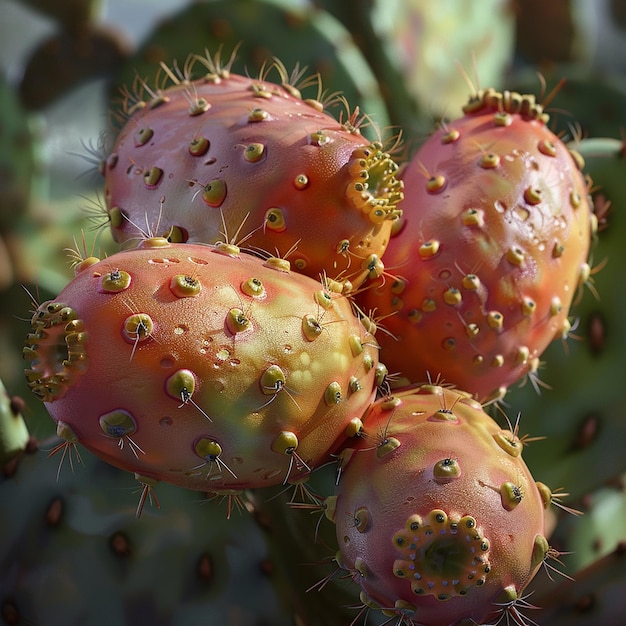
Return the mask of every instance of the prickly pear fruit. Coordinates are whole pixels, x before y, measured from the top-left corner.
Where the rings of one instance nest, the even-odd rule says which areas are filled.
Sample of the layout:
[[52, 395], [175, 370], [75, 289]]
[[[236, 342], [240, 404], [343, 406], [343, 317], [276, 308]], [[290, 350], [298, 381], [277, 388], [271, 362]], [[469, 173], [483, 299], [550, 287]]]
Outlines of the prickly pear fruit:
[[185, 487], [212, 492], [267, 486], [306, 477], [311, 469], [327, 459], [335, 441], [354, 431], [356, 419], [373, 399], [378, 377], [377, 345], [354, 312], [350, 300], [320, 282], [291, 271], [285, 259], [262, 259], [242, 253], [233, 245], [172, 244], [163, 238], [151, 238], [133, 250], [117, 253], [102, 261], [92, 258], [81, 261], [75, 277], [55, 300], [42, 303], [35, 311], [23, 355], [31, 362], [25, 374], [30, 388], [44, 401], [61, 437], [72, 443], [80, 443], [107, 462], [136, 474], [145, 485], [161, 480]]
[[440, 378], [472, 393], [481, 401], [504, 390], [524, 375], [536, 373], [540, 355], [553, 339], [567, 337], [571, 326], [567, 316], [578, 286], [589, 277], [588, 257], [593, 221], [587, 183], [568, 147], [546, 127], [547, 116], [532, 96], [486, 90], [469, 100], [462, 118], [444, 125], [421, 146], [402, 174], [405, 190], [401, 231], [391, 239], [384, 258], [386, 269], [398, 278], [386, 278], [361, 294], [360, 305], [383, 319], [389, 335], [380, 334], [381, 357], [391, 372], [399, 372], [413, 383]]
[[362, 589], [361, 599], [366, 607], [381, 608], [385, 614], [405, 616], [407, 624], [426, 626], [447, 626], [465, 621], [478, 624], [493, 623], [504, 614], [516, 616], [524, 605], [523, 592], [549, 551], [544, 528], [544, 501], [521, 455], [523, 443], [515, 431], [501, 428], [469, 394], [435, 385], [426, 385], [379, 400], [364, 414], [362, 435], [340, 453], [338, 487], [327, 503], [336, 524], [339, 553], [336, 559]]
[[[402, 197], [401, 184], [395, 177], [397, 166], [379, 142], [370, 142], [358, 132], [358, 114], [349, 112], [343, 124], [326, 113], [318, 100], [303, 99], [280, 63], [275, 65], [283, 84], [236, 75], [209, 58], [193, 57], [180, 78], [167, 71], [174, 84], [154, 91], [146, 88], [147, 101], [141, 99], [128, 105], [129, 116], [102, 167], [108, 216], [116, 240], [120, 242], [141, 236], [142, 231], [163, 235], [174, 241], [213, 243], [225, 237], [238, 237], [249, 247], [290, 256], [294, 268], [317, 279], [323, 273], [332, 278], [350, 279], [354, 287], [371, 275], [387, 245], [397, 204]], [[205, 69], [205, 77], [191, 81], [187, 78], [193, 67]]]

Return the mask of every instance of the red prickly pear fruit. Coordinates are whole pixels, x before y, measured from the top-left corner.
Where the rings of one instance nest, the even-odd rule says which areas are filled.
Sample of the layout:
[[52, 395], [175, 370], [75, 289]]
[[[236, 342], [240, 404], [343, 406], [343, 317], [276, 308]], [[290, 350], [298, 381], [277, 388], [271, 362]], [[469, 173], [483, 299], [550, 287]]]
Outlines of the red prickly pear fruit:
[[525, 375], [534, 376], [541, 354], [553, 339], [566, 337], [571, 327], [567, 317], [578, 286], [588, 278], [587, 262], [594, 225], [586, 181], [579, 169], [580, 161], [546, 126], [547, 117], [532, 96], [486, 90], [466, 105], [464, 117], [441, 126], [420, 148], [403, 171], [404, 193], [402, 225], [390, 242], [384, 257], [385, 267], [398, 278], [381, 280], [358, 296], [359, 305], [381, 317], [389, 334], [380, 334], [381, 358], [390, 370], [413, 383], [441, 379], [467, 391], [482, 401], [502, 395], [506, 388]]
[[335, 494], [327, 504], [334, 518], [339, 549], [337, 560], [361, 588], [361, 598], [366, 606], [382, 609], [386, 615], [404, 615], [407, 623], [425, 626], [447, 626], [459, 623], [494, 623], [504, 612], [520, 612], [524, 590], [546, 557], [549, 548], [544, 529], [545, 502], [521, 455], [522, 442], [513, 431], [501, 429], [467, 393], [432, 385], [426, 385], [378, 401], [363, 415], [363, 432], [339, 454], [340, 473]]
[[220, 493], [304, 479], [314, 467], [327, 460], [337, 442], [354, 433], [356, 421], [375, 396], [378, 363], [376, 344], [352, 309], [349, 298], [306, 276], [291, 271], [285, 259], [262, 259], [242, 253], [233, 245], [172, 244], [162, 237], [145, 240], [137, 249], [117, 253], [104, 260], [87, 259], [56, 300], [40, 304], [33, 317], [23, 356], [31, 362], [25, 374], [30, 387], [44, 401], [63, 438], [82, 445], [111, 464], [142, 476], [143, 482], [161, 480], [192, 489]]
[[359, 133], [354, 113], [342, 124], [323, 110], [320, 101], [303, 99], [289, 81], [281, 64], [275, 65], [283, 81], [281, 85], [220, 70], [202, 57], [193, 57], [186, 69], [202, 67], [207, 75], [197, 80], [177, 80], [170, 71], [174, 84], [151, 95], [151, 100], [135, 103], [102, 168], [105, 180], [105, 198], [114, 237], [119, 243], [140, 236], [146, 228], [173, 241], [215, 243], [227, 236], [241, 238], [233, 243], [290, 256], [294, 269], [317, 279], [323, 273], [332, 278], [349, 279], [354, 288], [372, 274], [372, 264], [378, 266], [389, 239], [392, 223], [399, 213], [396, 206], [402, 196], [402, 184], [394, 177], [398, 167], [379, 142], [371, 142]]

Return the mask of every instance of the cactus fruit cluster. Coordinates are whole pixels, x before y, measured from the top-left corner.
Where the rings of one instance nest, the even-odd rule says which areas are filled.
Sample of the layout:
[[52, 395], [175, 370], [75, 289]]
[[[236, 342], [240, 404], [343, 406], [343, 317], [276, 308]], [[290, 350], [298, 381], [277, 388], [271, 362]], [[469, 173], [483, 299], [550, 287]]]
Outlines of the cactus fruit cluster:
[[[431, 375], [469, 389], [460, 393], [432, 383], [394, 396], [385, 387], [384, 343], [377, 344], [375, 320], [363, 314], [351, 293], [356, 289], [385, 301], [374, 281], [381, 280], [402, 298], [401, 279], [389, 280], [382, 261], [394, 225], [398, 242], [413, 220], [427, 233], [424, 242], [408, 241], [408, 249], [419, 251], [416, 284], [426, 300], [437, 289], [418, 273], [430, 271], [449, 286], [431, 310], [424, 332], [439, 342], [438, 327], [451, 327], [448, 312], [464, 301], [452, 275], [460, 272], [470, 305], [452, 314], [489, 338], [469, 351], [494, 361], [501, 352], [518, 367], [539, 359], [547, 336], [561, 334], [589, 247], [591, 215], [582, 178], [565, 146], [544, 129], [539, 107], [529, 105], [530, 97], [486, 91], [463, 120], [425, 144], [414, 163], [432, 158], [439, 173], [421, 177], [411, 162], [404, 170], [405, 197], [391, 157], [363, 139], [351, 116], [341, 126], [291, 88], [239, 76], [210, 62], [210, 74], [195, 82], [184, 78], [169, 89], [146, 89], [151, 99], [137, 102], [102, 166], [109, 222], [117, 240], [141, 238], [137, 247], [103, 258], [76, 258], [75, 277], [57, 298], [36, 307], [24, 350], [28, 386], [45, 403], [67, 445], [83, 445], [105, 461], [134, 474], [147, 494], [161, 481], [230, 498], [250, 489], [306, 481], [312, 471], [338, 457], [337, 493], [325, 499], [328, 514], [336, 523], [341, 564], [361, 586], [363, 603], [423, 624], [442, 625], [471, 620], [481, 623], [500, 612], [516, 611], [525, 587], [548, 554], [543, 508], [552, 500], [536, 484], [520, 455], [522, 444], [515, 433], [503, 431], [482, 409], [483, 392], [515, 382], [526, 370], [502, 366], [504, 377], [485, 388], [468, 361], [460, 363], [467, 379], [449, 371], [437, 354], [423, 373], [400, 368], [414, 383]], [[249, 218], [253, 229], [244, 239], [258, 257], [219, 237], [219, 228], [240, 230]], [[415, 360], [427, 341], [405, 335], [401, 359]], [[319, 277], [292, 272], [290, 260], [267, 255], [271, 247], [293, 250], [294, 267]], [[439, 156], [441, 145], [458, 153], [456, 160]], [[397, 316], [398, 324], [419, 324], [420, 320]], [[492, 179], [473, 176], [473, 167], [492, 175]], [[358, 273], [343, 278], [353, 260]], [[460, 222], [461, 235], [452, 233], [452, 221]], [[386, 397], [372, 404], [378, 386]], [[428, 221], [442, 224], [440, 235]], [[523, 333], [542, 337], [532, 343]], [[137, 225], [145, 218], [147, 233]]]
[[[393, 30], [364, 10], [353, 25], [365, 38], [340, 47], [352, 8], [293, 7], [285, 0], [212, 1], [195, 3], [156, 29], [137, 54], [115, 77], [122, 99], [109, 102], [109, 126], [89, 153], [96, 189], [87, 217], [98, 233], [69, 251], [68, 279], [63, 287], [35, 281], [25, 289], [33, 310], [20, 316], [21, 382], [28, 394], [24, 401], [0, 387], [0, 497], [16, 507], [0, 507], [0, 622], [62, 624], [136, 623], [328, 626], [371, 624], [402, 626], [554, 626], [590, 618], [609, 626], [619, 623], [614, 588], [622, 581], [624, 532], [613, 523], [626, 513], [622, 473], [623, 393], [614, 380], [622, 355], [619, 293], [604, 265], [622, 257], [624, 141], [584, 137], [572, 124], [559, 128], [558, 89], [539, 97], [512, 89], [473, 87], [464, 105], [433, 121], [418, 117], [402, 84], [385, 85], [380, 72], [393, 66], [409, 24]], [[55, 17], [75, 37], [94, 30], [92, 4], [72, 22], [61, 9]], [[2, 241], [13, 241], [12, 220], [4, 219]], [[592, 386], [571, 385], [582, 373]], [[286, 44], [303, 54], [287, 59]], [[328, 81], [302, 67], [311, 63]], [[386, 129], [388, 111], [398, 127]], [[404, 14], [420, 14], [419, 1]], [[396, 37], [393, 48], [377, 38]], [[28, 415], [44, 416], [31, 428]]]

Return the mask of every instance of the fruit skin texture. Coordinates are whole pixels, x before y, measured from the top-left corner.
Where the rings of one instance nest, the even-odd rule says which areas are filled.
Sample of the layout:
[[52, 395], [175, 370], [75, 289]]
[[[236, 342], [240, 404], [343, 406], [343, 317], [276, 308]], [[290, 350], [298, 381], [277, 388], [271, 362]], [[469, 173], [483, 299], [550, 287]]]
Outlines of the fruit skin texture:
[[263, 260], [240, 252], [236, 247], [168, 243], [164, 238], [152, 238], [134, 250], [117, 253], [104, 260], [85, 259], [75, 277], [53, 302], [42, 303], [35, 313], [23, 353], [31, 363], [25, 374], [32, 390], [43, 400], [62, 438], [82, 445], [109, 463], [142, 476], [145, 483], [161, 480], [192, 489], [215, 492], [273, 485], [306, 477], [311, 469], [327, 459], [334, 445], [373, 399], [376, 387], [377, 353], [375, 343], [353, 311], [350, 300], [306, 276], [287, 270], [283, 259]]
[[521, 455], [522, 442], [510, 430], [504, 430], [484, 412], [480, 404], [465, 393], [432, 385], [426, 385], [378, 401], [363, 415], [363, 434], [344, 449], [339, 458], [341, 472], [335, 495], [331, 501], [340, 553], [336, 559], [362, 589], [363, 604], [406, 616], [407, 623], [428, 626], [448, 626], [467, 619], [479, 624], [496, 622], [499, 613], [513, 609], [547, 553], [548, 545], [544, 535], [544, 502]]
[[384, 257], [385, 268], [398, 279], [386, 278], [362, 293], [358, 303], [366, 310], [374, 310], [392, 336], [380, 332], [381, 358], [390, 370], [415, 383], [439, 378], [470, 392], [482, 401], [502, 394], [506, 388], [525, 375], [535, 373], [542, 352], [554, 338], [566, 338], [571, 327], [568, 316], [578, 286], [588, 278], [588, 258], [593, 222], [586, 182], [567, 146], [546, 127], [546, 117], [531, 96], [485, 91], [467, 104], [464, 117], [441, 126], [418, 150], [401, 174], [404, 184], [403, 225], [391, 240]]
[[227, 237], [247, 247], [290, 256], [293, 268], [317, 279], [323, 273], [332, 278], [349, 279], [355, 287], [368, 277], [368, 264], [379, 259], [387, 245], [397, 205], [402, 196], [402, 184], [394, 177], [398, 168], [379, 142], [371, 142], [359, 133], [357, 117], [351, 112], [343, 125], [323, 110], [320, 101], [303, 99], [279, 63], [276, 67], [283, 85], [230, 73], [210, 60], [197, 57], [189, 62], [186, 71], [204, 69], [205, 77], [192, 81], [169, 75], [176, 82], [166, 88], [146, 93], [147, 99], [127, 105], [129, 115], [102, 167], [105, 183], [105, 200], [114, 237], [119, 243], [140, 236], [142, 231], [169, 237], [172, 241], [214, 243]]

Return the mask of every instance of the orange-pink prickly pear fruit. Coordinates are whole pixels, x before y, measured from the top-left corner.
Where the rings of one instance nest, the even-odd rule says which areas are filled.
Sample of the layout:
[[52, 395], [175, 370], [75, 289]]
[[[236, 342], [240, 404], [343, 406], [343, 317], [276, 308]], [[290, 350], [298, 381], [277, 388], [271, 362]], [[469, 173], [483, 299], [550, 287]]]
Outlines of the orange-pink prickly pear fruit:
[[146, 100], [133, 103], [127, 119], [102, 167], [108, 216], [117, 242], [139, 237], [148, 228], [175, 241], [213, 243], [237, 233], [246, 246], [286, 255], [290, 249], [293, 268], [317, 279], [322, 272], [334, 279], [350, 280], [353, 288], [379, 269], [402, 194], [402, 185], [395, 176], [398, 167], [379, 141], [371, 142], [360, 133], [353, 115], [342, 124], [326, 112], [320, 102], [303, 98], [289, 80], [281, 63], [274, 65], [282, 84], [238, 75], [218, 66], [210, 59], [192, 56], [185, 71], [204, 70], [202, 78], [194, 80], [178, 79], [170, 72], [173, 83], [165, 89], [145, 92]]
[[378, 401], [364, 414], [362, 434], [344, 448], [339, 457], [340, 473], [336, 493], [328, 503], [334, 519], [339, 547], [337, 560], [361, 588], [364, 605], [381, 609], [387, 614], [404, 616], [407, 624], [425, 626], [448, 626], [459, 623], [494, 623], [504, 613], [519, 614], [524, 605], [523, 592], [546, 556], [549, 548], [544, 529], [545, 499], [521, 457], [522, 443], [513, 431], [501, 429], [468, 394], [434, 385], [425, 385]]
[[580, 159], [546, 126], [547, 116], [531, 96], [486, 90], [468, 102], [463, 118], [444, 124], [422, 145], [402, 172], [404, 192], [402, 227], [392, 238], [383, 258], [386, 268], [398, 278], [394, 281], [387, 277], [359, 294], [359, 305], [383, 318], [389, 334], [380, 334], [381, 358], [390, 370], [415, 384], [438, 378], [474, 394], [481, 402], [498, 395], [523, 376], [536, 373], [541, 354], [553, 339], [567, 337], [571, 326], [568, 317], [578, 286], [589, 278], [588, 258], [595, 217], [588, 196], [588, 184], [579, 169]]
[[374, 398], [377, 376], [377, 346], [353, 310], [349, 298], [333, 291], [334, 283], [322, 283], [289, 270], [289, 262], [276, 258], [265, 260], [242, 253], [233, 245], [173, 244], [162, 238], [151, 238], [133, 250], [115, 254], [104, 260], [88, 259], [55, 300], [41, 304], [35, 312], [23, 355], [31, 362], [25, 374], [31, 388], [45, 403], [63, 438], [80, 443], [111, 464], [143, 476], [143, 480], [161, 480], [194, 489], [216, 493], [271, 485], [306, 477], [311, 470], [328, 459], [334, 445], [355, 431], [354, 423]]

